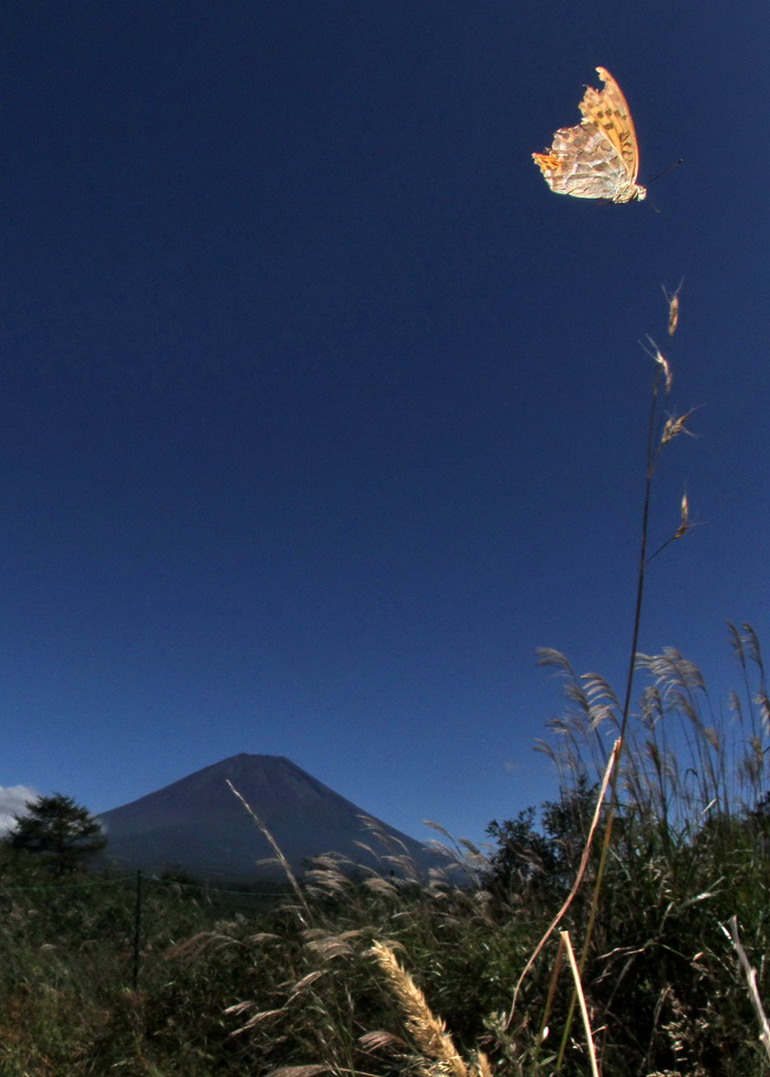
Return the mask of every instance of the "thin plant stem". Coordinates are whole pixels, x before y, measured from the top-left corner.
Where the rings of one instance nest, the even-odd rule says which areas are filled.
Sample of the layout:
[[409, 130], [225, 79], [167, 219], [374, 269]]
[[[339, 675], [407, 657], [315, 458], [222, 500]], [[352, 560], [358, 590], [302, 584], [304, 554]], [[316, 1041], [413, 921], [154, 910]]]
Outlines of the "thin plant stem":
[[566, 950], [574, 982], [574, 989], [578, 997], [583, 1021], [592, 1073], [593, 1077], [600, 1077], [588, 1010], [582, 986], [580, 973], [572, 945], [569, 931], [564, 931], [559, 934]]
[[760, 1033], [759, 1038], [770, 1060], [770, 1026], [764, 1010], [757, 986], [757, 972], [751, 965], [740, 939], [737, 916], [733, 915], [729, 921], [729, 930], [722, 925], [722, 929], [734, 946], [746, 979], [749, 996], [760, 1026]]
[[[605, 831], [590, 905], [587, 925], [578, 968], [582, 976], [590, 949], [599, 906], [599, 901], [607, 864], [618, 800], [618, 782], [630, 714], [645, 589], [652, 485], [659, 453], [660, 443], [656, 443], [658, 402], [661, 374], [658, 370], [654, 381], [647, 435], [646, 470], [636, 595], [633, 626], [619, 739], [617, 743], [617, 757], [610, 783], [610, 800], [607, 813]], [[563, 1033], [555, 1070], [559, 1072], [562, 1066], [577, 1002], [577, 992], [573, 991]]]
[[600, 823], [602, 807], [607, 790], [616, 771], [621, 745], [621, 740], [617, 740], [611, 752], [597, 799], [593, 817], [575, 880], [567, 897], [530, 957], [516, 984], [506, 1025], [507, 1028], [512, 1020], [518, 996], [522, 983], [553, 932], [565, 915], [576, 895], [586, 871], [594, 837]]
[[306, 918], [308, 923], [312, 919], [311, 912], [301, 888], [291, 867], [267, 825], [255, 812], [243, 796], [227, 778], [226, 783], [234, 795], [241, 803], [272, 848], [280, 865], [285, 873], [298, 901], [301, 908], [300, 919]]

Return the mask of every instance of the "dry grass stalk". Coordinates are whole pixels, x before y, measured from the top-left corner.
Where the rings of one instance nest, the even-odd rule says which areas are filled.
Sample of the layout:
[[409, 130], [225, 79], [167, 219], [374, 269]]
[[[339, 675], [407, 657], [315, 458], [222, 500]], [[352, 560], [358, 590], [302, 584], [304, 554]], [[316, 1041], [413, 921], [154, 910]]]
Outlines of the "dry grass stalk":
[[380, 876], [374, 876], [364, 880], [363, 884], [365, 888], [374, 893], [380, 894], [389, 898], [394, 898], [398, 896], [398, 888], [389, 880], [387, 880]]
[[361, 1035], [358, 1040], [359, 1045], [367, 1052], [371, 1051], [396, 1048], [403, 1049], [407, 1047], [406, 1041], [387, 1030], [377, 1029]]
[[283, 853], [265, 822], [256, 814], [242, 795], [233, 785], [230, 780], [226, 779], [227, 784], [231, 791], [242, 804], [270, 845], [274, 852], [278, 861], [285, 873], [305, 915], [309, 921], [311, 917], [310, 910], [297, 880], [290, 866]]
[[423, 993], [406, 970], [401, 967], [392, 949], [377, 941], [370, 950], [385, 975], [406, 1016], [406, 1027], [423, 1054], [435, 1061], [422, 1071], [425, 1076], [438, 1077], [445, 1074], [454, 1077], [471, 1077], [471, 1073], [456, 1049], [443, 1021], [434, 1015]]
[[547, 997], [542, 1018], [538, 1041], [540, 1043], [544, 1042], [550, 1032], [548, 1023], [556, 995], [560, 975], [563, 964], [564, 946], [563, 939], [560, 938], [559, 946], [557, 952], [552, 968]]
[[[229, 1034], [235, 1037], [252, 1030], [258, 1025], [277, 1017], [285, 1015], [290, 1004], [300, 997], [304, 991], [326, 975], [326, 971], [318, 969], [308, 973], [295, 983], [291, 985], [284, 984], [283, 987], [288, 989], [285, 1001], [281, 1007], [256, 1012], [242, 1025]], [[240, 1016], [245, 1013], [255, 1010], [257, 1004], [253, 1001], [248, 1000], [231, 1005], [224, 1010], [224, 1014]]]
[[588, 1011], [582, 985], [580, 974], [571, 941], [569, 931], [561, 931], [560, 937], [566, 951], [571, 969], [582, 1016], [593, 1077], [600, 1077]]
[[330, 934], [324, 929], [312, 929], [305, 933], [306, 944], [309, 951], [319, 954], [325, 961], [342, 956], [352, 956], [355, 951], [349, 940], [361, 938], [362, 930], [350, 930], [337, 934]]
[[330, 1067], [322, 1064], [311, 1064], [307, 1065], [300, 1065], [281, 1067], [271, 1071], [266, 1077], [316, 1077], [321, 1074], [330, 1072]]
[[750, 963], [739, 936], [737, 917], [733, 915], [729, 922], [729, 932], [723, 925], [723, 930], [731, 941], [736, 951], [747, 982], [747, 989], [761, 1029], [759, 1038], [770, 1060], [770, 1025], [765, 1014], [757, 986], [757, 973]]
[[206, 931], [197, 933], [190, 938], [178, 944], [172, 945], [166, 953], [167, 958], [172, 959], [181, 957], [198, 958], [208, 949], [219, 949], [234, 945], [234, 940], [229, 936], [215, 932]]
[[566, 899], [549, 926], [529, 959], [515, 986], [510, 1009], [506, 1022], [506, 1029], [510, 1024], [513, 1018], [516, 1004], [521, 985], [554, 931], [568, 910], [578, 891], [586, 871], [595, 834], [598, 827], [607, 789], [622, 746], [622, 738], [618, 738], [615, 742], [608, 759], [589, 831], [574, 882]]

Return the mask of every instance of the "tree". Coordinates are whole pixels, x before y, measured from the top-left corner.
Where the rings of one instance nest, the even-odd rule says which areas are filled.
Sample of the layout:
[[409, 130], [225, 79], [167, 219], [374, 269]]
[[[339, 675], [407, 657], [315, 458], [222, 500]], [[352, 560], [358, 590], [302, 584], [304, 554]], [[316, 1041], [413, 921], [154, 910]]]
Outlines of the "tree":
[[48, 797], [42, 796], [26, 804], [26, 814], [13, 816], [17, 825], [6, 835], [5, 841], [13, 848], [41, 856], [52, 871], [62, 874], [76, 870], [91, 855], [105, 847], [106, 841], [100, 822], [71, 798], [58, 793]]
[[563, 791], [558, 801], [544, 803], [540, 811], [542, 822], [539, 828], [535, 822], [536, 810], [533, 806], [519, 812], [516, 819], [490, 823], [486, 832], [498, 844], [490, 860], [493, 888], [505, 894], [526, 890], [550, 891], [559, 894], [567, 891], [572, 884], [587, 838], [598, 792], [597, 786], [590, 786], [584, 776], [579, 776], [573, 788]]
[[550, 839], [535, 828], [535, 807], [530, 807], [521, 811], [515, 819], [500, 822], [493, 820], [487, 828], [487, 834], [497, 842], [498, 847], [491, 858], [492, 888], [502, 893], [534, 889], [550, 884], [557, 867], [557, 853]]

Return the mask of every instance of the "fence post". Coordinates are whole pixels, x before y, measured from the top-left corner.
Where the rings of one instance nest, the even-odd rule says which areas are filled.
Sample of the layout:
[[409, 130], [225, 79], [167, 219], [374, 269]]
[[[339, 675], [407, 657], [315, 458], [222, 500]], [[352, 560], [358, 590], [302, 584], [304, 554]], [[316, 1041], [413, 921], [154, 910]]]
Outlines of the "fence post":
[[134, 991], [138, 991], [140, 956], [141, 929], [143, 894], [143, 878], [142, 871], [138, 869], [136, 879], [136, 891], [134, 925], [133, 954], [132, 987]]

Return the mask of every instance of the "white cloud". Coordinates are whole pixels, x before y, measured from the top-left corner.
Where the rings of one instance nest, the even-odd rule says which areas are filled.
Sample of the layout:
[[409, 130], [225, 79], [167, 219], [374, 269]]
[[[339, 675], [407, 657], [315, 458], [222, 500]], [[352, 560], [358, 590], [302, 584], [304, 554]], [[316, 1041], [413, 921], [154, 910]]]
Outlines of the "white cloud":
[[8, 787], [0, 786], [0, 837], [15, 826], [14, 815], [24, 814], [28, 802], [37, 799], [38, 795], [37, 791], [30, 787], [19, 785]]

